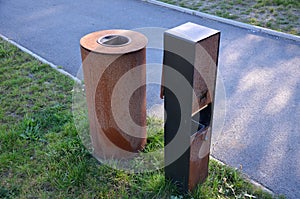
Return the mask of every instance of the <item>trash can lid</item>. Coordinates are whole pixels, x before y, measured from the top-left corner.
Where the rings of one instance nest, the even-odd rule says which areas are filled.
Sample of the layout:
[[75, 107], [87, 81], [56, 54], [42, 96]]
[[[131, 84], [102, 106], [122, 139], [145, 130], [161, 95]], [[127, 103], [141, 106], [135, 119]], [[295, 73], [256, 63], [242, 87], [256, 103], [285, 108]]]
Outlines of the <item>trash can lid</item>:
[[82, 37], [80, 41], [80, 45], [87, 50], [92, 52], [104, 54], [124, 54], [137, 51], [145, 48], [148, 42], [147, 38], [141, 33], [135, 31], [129, 30], [123, 30], [117, 29], [115, 30], [104, 30], [91, 33], [86, 35]]

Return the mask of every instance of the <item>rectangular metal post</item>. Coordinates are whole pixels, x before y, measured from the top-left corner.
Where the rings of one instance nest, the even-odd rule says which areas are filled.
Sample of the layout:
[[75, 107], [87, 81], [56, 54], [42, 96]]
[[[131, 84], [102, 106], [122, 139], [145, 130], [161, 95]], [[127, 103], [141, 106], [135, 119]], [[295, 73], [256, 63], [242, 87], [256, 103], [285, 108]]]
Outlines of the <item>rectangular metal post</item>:
[[185, 192], [194, 188], [199, 182], [203, 182], [206, 178], [208, 173], [208, 167], [213, 107], [213, 101], [215, 89], [217, 66], [220, 32], [215, 30], [191, 23], [187, 23], [171, 29], [167, 30], [164, 35], [163, 81], [162, 82], [163, 88], [162, 92], [165, 100], [165, 117], [166, 121], [164, 126], [165, 134], [165, 178], [171, 180], [178, 185], [180, 191]]

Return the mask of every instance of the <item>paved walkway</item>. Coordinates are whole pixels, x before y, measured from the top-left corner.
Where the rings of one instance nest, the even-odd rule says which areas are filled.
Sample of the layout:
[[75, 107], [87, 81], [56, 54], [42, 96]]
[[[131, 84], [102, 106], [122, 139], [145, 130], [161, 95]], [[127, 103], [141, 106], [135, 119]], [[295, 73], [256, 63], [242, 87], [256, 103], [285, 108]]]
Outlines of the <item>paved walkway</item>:
[[[219, 94], [217, 101], [216, 117], [222, 118], [222, 109], [226, 107], [226, 115], [224, 119], [224, 128], [213, 131], [213, 141], [212, 154], [217, 158], [234, 167], [241, 168], [243, 172], [278, 194], [283, 194], [290, 198], [297, 198], [300, 194], [300, 100], [300, 43], [240, 28], [230, 25], [187, 14], [136, 0], [90, 1], [66, 1], [54, 0], [50, 1], [19, 0], [0, 2], [0, 33], [30, 50], [56, 65], [60, 65], [71, 74], [76, 75], [80, 65], [79, 39], [84, 35], [90, 32], [102, 29], [130, 29], [146, 27], [153, 27], [170, 28], [189, 21], [222, 31], [219, 67]], [[158, 85], [152, 85], [149, 90], [148, 101], [149, 110], [153, 104], [163, 104], [158, 97]], [[161, 51], [149, 49], [148, 62], [161, 63]], [[152, 67], [150, 72], [159, 79], [161, 71], [159, 67]], [[222, 81], [225, 87], [226, 101], [222, 101]]]

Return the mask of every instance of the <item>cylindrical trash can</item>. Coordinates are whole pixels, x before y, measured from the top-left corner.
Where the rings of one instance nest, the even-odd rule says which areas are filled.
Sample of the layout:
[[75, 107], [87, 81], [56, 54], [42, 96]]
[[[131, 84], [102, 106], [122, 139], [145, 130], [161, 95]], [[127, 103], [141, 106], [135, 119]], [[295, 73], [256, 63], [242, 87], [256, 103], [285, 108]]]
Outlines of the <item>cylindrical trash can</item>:
[[146, 52], [147, 38], [142, 34], [134, 31], [126, 30], [104, 30], [91, 33], [82, 37], [80, 41], [83, 71], [90, 126], [90, 133], [94, 154], [98, 159], [125, 158], [131, 157], [142, 149], [146, 142]]

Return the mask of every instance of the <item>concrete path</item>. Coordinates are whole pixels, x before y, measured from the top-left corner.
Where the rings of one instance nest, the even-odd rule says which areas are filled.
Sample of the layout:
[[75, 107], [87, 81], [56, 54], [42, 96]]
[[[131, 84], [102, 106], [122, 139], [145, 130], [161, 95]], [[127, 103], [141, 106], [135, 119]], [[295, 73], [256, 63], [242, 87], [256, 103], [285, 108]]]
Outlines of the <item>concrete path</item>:
[[[130, 29], [150, 27], [170, 28], [189, 21], [212, 28], [220, 30], [222, 34], [219, 67], [218, 92], [217, 105], [215, 114], [219, 125], [213, 133], [213, 139], [212, 154], [217, 158], [234, 167], [240, 168], [246, 174], [278, 194], [283, 194], [290, 198], [297, 198], [300, 194], [300, 99], [300, 42], [288, 40], [191, 15], [136, 0], [115, 0], [67, 1], [55, 0], [49, 1], [15, 0], [13, 1], [0, 1], [0, 33], [53, 63], [61, 66], [69, 73], [76, 75], [80, 65], [79, 39], [85, 34], [102, 29]], [[163, 104], [158, 97], [158, 85], [151, 85], [148, 91], [148, 109], [152, 108], [154, 104]], [[161, 63], [162, 51], [155, 49], [148, 49], [148, 62]], [[160, 79], [161, 67], [151, 67], [148, 73]], [[225, 109], [227, 116], [223, 115]]]

